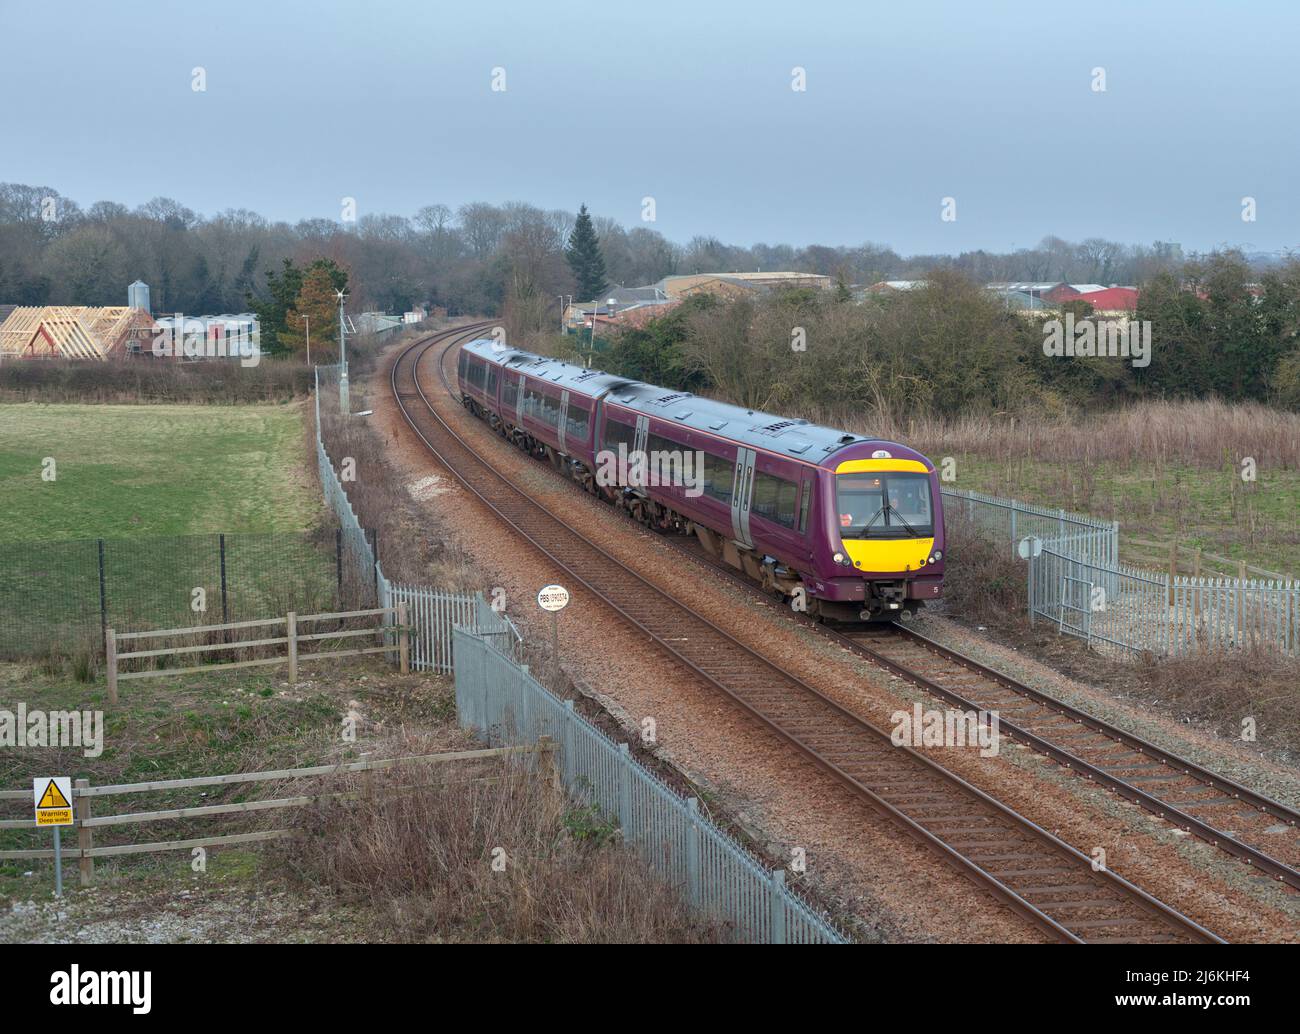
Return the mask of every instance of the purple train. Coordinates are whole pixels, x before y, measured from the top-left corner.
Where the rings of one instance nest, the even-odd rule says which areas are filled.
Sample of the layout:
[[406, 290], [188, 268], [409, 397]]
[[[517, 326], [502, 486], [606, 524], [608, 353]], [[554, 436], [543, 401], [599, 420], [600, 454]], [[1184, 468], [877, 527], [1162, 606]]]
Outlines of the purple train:
[[847, 433], [630, 380], [476, 339], [462, 346], [458, 359], [458, 382], [464, 405], [505, 437], [652, 528], [696, 536], [705, 548], [798, 609], [834, 621], [906, 620], [924, 602], [943, 594], [944, 532], [939, 479], [932, 464], [920, 454], [897, 443]]

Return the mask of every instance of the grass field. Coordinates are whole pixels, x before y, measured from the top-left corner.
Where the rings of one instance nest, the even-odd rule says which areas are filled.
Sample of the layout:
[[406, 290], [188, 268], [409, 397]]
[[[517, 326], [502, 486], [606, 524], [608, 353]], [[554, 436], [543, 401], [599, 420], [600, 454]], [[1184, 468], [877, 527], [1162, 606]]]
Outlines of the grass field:
[[[0, 489], [5, 519], [0, 528], [0, 654], [17, 657], [102, 649], [102, 624], [119, 631], [216, 623], [337, 607], [335, 540], [330, 519], [305, 464], [303, 412], [299, 405], [156, 406], [0, 404]], [[44, 457], [54, 458], [55, 479], [41, 477]], [[190, 606], [196, 588], [207, 594], [202, 611]]]
[[[1084, 468], [1064, 462], [1018, 460], [1010, 464], [969, 455], [956, 454], [957, 479], [953, 486], [1084, 513], [1121, 523], [1121, 558], [1128, 562], [1161, 566], [1168, 556], [1157, 547], [1138, 542], [1163, 543], [1177, 539], [1184, 567], [1188, 560], [1185, 554], [1197, 548], [1266, 569], [1300, 577], [1300, 471], [1260, 471], [1257, 482], [1247, 487], [1232, 470], [1212, 471], [1181, 466], [1157, 468], [1150, 464], [1134, 463], [1126, 467], [1110, 464]], [[1206, 574], [1230, 573], [1203, 567]]]
[[[221, 406], [129, 406], [26, 403], [0, 405], [0, 498], [4, 498], [4, 520], [0, 525], [0, 541], [299, 530], [318, 524], [324, 511], [315, 488], [303, 474], [303, 410], [297, 405]], [[42, 480], [44, 458], [55, 459], [55, 481]]]

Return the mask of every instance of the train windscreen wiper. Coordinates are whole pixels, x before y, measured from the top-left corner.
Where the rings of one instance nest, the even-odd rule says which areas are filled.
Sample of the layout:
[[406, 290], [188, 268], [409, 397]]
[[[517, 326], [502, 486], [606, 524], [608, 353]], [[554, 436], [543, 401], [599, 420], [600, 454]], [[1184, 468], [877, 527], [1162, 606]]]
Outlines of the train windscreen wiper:
[[886, 509], [894, 514], [902, 525], [911, 533], [912, 537], [921, 537], [919, 532], [904, 518], [899, 510], [891, 504], [887, 503], [881, 509]]

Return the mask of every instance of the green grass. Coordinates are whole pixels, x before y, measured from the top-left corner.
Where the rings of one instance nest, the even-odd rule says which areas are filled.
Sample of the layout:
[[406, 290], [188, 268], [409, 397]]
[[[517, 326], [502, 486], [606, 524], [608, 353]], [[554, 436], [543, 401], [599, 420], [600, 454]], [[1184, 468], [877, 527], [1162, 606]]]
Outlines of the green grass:
[[[303, 421], [301, 408], [293, 405], [209, 406], [50, 405], [30, 403], [0, 405], [0, 498], [4, 499], [5, 520], [0, 523], [0, 541], [305, 529], [318, 522], [323, 509], [311, 482], [302, 475]], [[48, 456], [56, 461], [56, 480], [42, 481], [42, 462]]]
[[[335, 549], [331, 532], [309, 538], [299, 530], [329, 524], [313, 480], [304, 473], [304, 432], [301, 407], [268, 405], [223, 407], [0, 404], [0, 491], [6, 519], [0, 525], [0, 648], [7, 656], [32, 656], [50, 648], [66, 653], [101, 643], [99, 537], [105, 539], [103, 571], [106, 624], [119, 631], [209, 624], [336, 608]], [[42, 460], [55, 459], [55, 481], [41, 480]], [[206, 609], [197, 612], [190, 606], [196, 587], [206, 592]], [[225, 609], [223, 617], [221, 547], [217, 532], [225, 535]]]
[[[1269, 570], [1300, 577], [1300, 471], [1262, 468], [1254, 485], [1243, 484], [1234, 467], [1218, 470], [1146, 463], [1081, 465], [1021, 459], [1011, 464], [958, 453], [956, 489], [970, 489], [1120, 521], [1121, 559], [1150, 567], [1167, 563], [1167, 553], [1135, 542], [1136, 538], [1162, 543], [1177, 539], [1184, 574], [1192, 551], [1198, 548]], [[1205, 574], [1229, 573], [1222, 565], [1213, 568], [1207, 562], [1202, 569]]]

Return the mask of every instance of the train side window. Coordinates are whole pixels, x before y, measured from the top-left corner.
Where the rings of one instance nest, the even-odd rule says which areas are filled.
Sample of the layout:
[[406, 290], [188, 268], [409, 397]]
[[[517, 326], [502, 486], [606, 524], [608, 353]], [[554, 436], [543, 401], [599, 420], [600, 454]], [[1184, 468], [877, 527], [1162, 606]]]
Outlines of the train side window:
[[795, 506], [797, 487], [793, 482], [767, 474], [759, 473], [755, 475], [752, 502], [752, 512], [768, 520], [790, 528], [795, 527]]
[[541, 419], [552, 427], [558, 428], [560, 412], [560, 399], [544, 393], [541, 397]]
[[586, 440], [588, 431], [589, 415], [587, 410], [576, 405], [571, 401], [567, 412], [566, 429], [566, 435]]
[[813, 482], [810, 478], [804, 481], [802, 488], [802, 498], [800, 507], [798, 529], [800, 533], [806, 533], [807, 529]]
[[704, 494], [725, 504], [730, 505], [732, 499], [734, 483], [734, 462], [705, 452], [704, 457]]
[[606, 424], [604, 448], [613, 453], [617, 453], [619, 445], [623, 444], [629, 453], [632, 449], [635, 441], [635, 428], [612, 418], [607, 418]]

